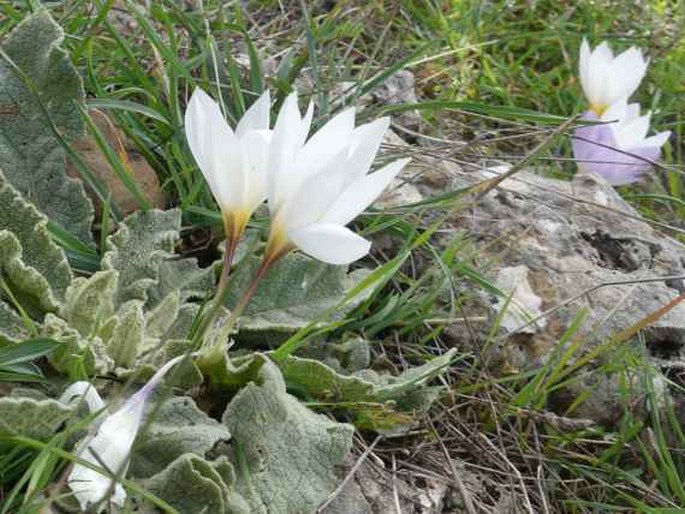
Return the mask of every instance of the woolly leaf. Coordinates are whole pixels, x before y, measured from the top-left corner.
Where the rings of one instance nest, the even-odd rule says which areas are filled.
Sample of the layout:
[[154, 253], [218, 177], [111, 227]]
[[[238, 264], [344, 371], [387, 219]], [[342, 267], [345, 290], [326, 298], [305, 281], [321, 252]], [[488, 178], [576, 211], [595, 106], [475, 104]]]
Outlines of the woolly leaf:
[[119, 289], [117, 298], [119, 303], [134, 299], [145, 301], [148, 308], [154, 307], [171, 292], [179, 289], [182, 301], [192, 296], [204, 296], [213, 285], [213, 272], [212, 268], [201, 270], [194, 259], [180, 259], [173, 253], [175, 241], [178, 240], [181, 221], [181, 214], [179, 210], [160, 211], [151, 210], [143, 212], [137, 212], [127, 218], [121, 225], [118, 231], [107, 238], [107, 250], [102, 260], [102, 269], [116, 269], [119, 273]]
[[93, 218], [93, 208], [80, 183], [67, 177], [65, 169], [65, 153], [49, 122], [67, 138], [79, 136], [84, 132], [79, 106], [84, 103], [83, 87], [79, 74], [71, 64], [67, 53], [59, 47], [64, 37], [62, 29], [54, 22], [45, 9], [27, 18], [13, 30], [1, 47], [12, 62], [0, 58], [0, 104], [4, 110], [0, 130], [0, 163], [8, 181], [53, 222], [85, 242], [92, 241], [90, 229]]
[[115, 364], [127, 368], [131, 368], [135, 363], [139, 353], [141, 352], [144, 340], [145, 322], [142, 306], [142, 302], [133, 300], [122, 306], [117, 315], [117, 320], [112, 332], [106, 342], [108, 355], [112, 358]]
[[29, 398], [19, 398], [7, 396], [0, 398], [0, 435], [11, 436], [23, 436], [41, 440], [48, 440], [72, 414], [73, 409], [55, 400], [50, 399], [44, 400], [37, 400]]
[[0, 242], [0, 272], [13, 291], [20, 297], [26, 292], [33, 300], [32, 304], [37, 308], [44, 311], [54, 310], [58, 302], [63, 299], [66, 289], [72, 278], [71, 271], [64, 252], [52, 241], [46, 227], [47, 219], [42, 215], [15, 190], [0, 172], [0, 231], [2, 240]]
[[201, 456], [206, 456], [215, 446], [219, 441], [227, 441], [231, 438], [228, 428], [224, 425], [209, 417], [197, 408], [192, 399], [187, 397], [175, 397], [163, 403], [161, 407], [155, 412], [154, 420], [145, 431], [141, 433], [137, 443], [135, 457], [132, 462], [132, 472], [134, 476], [142, 478], [149, 477], [161, 471], [178, 457], [185, 453], [194, 453]]
[[24, 324], [21, 317], [7, 304], [0, 300], [0, 343], [16, 343], [29, 337], [29, 333]]
[[57, 310], [59, 304], [48, 282], [43, 275], [23, 262], [23, 254], [21, 245], [16, 237], [10, 232], [0, 229], [0, 277], [16, 301], [33, 317], [40, 318], [44, 313]]
[[260, 384], [252, 382], [239, 391], [227, 408], [223, 418], [233, 437], [236, 465], [241, 471], [238, 476], [237, 490], [250, 503], [250, 512], [273, 513], [312, 512], [335, 488], [338, 482], [333, 468], [342, 463], [351, 448], [353, 430], [350, 425], [337, 423], [324, 416], [313, 413], [286, 392], [285, 383], [277, 367], [267, 360], [260, 370]]
[[431, 380], [442, 374], [454, 359], [457, 353], [457, 348], [452, 348], [444, 354], [433, 358], [425, 364], [416, 367], [410, 368], [399, 376], [379, 375], [379, 382], [383, 382], [378, 386], [377, 393], [379, 400], [391, 400], [400, 401], [407, 395], [411, 395]]
[[114, 298], [117, 286], [117, 272], [112, 270], [98, 272], [87, 278], [80, 277], [75, 279], [67, 289], [65, 302], [60, 309], [60, 314], [64, 319], [68, 320], [70, 325], [86, 337], [92, 334], [101, 322], [113, 315], [114, 307]]
[[80, 332], [73, 328], [64, 320], [52, 314], [47, 314], [41, 329], [41, 335], [62, 342], [48, 357], [50, 363], [58, 372], [69, 373], [74, 367], [82, 367], [90, 375], [107, 373], [113, 368], [114, 364], [112, 360], [108, 355], [103, 341], [98, 337], [85, 338]]
[[143, 482], [144, 487], [149, 491], [165, 501], [182, 513], [250, 514], [252, 512], [243, 498], [233, 490], [233, 485], [235, 474], [231, 465], [225, 458], [221, 458], [214, 462], [208, 462], [199, 456], [191, 454], [184, 454], [171, 463], [166, 469]]
[[295, 357], [289, 357], [278, 365], [289, 387], [305, 391], [310, 396], [323, 401], [345, 402], [364, 401], [371, 401], [375, 399], [376, 393], [376, 387], [374, 383], [355, 376], [341, 374], [318, 360]]
[[370, 370], [365, 370], [351, 375], [342, 373], [318, 360], [295, 357], [290, 357], [278, 364], [290, 389], [306, 397], [328, 402], [338, 402], [355, 415], [355, 424], [361, 427], [386, 430], [413, 424], [415, 411], [424, 412], [437, 399], [443, 388], [439, 386], [426, 386], [427, 382], [439, 376], [453, 360], [457, 349], [452, 349], [443, 355], [434, 358], [425, 364], [410, 369], [398, 376], [376, 373]]
[[[294, 253], [286, 256], [273, 267], [262, 281], [241, 318], [239, 338], [244, 339], [258, 336], [262, 339], [271, 339], [272, 344], [277, 344], [279, 337], [282, 338], [308, 325], [330, 310], [334, 310], [342, 300], [346, 292], [364, 278], [369, 271], [359, 270], [348, 274], [346, 266], [332, 266], [298, 253]], [[248, 256], [249, 262], [240, 264], [232, 277], [227, 298], [227, 307], [233, 307], [246, 289], [259, 263], [258, 259]], [[355, 306], [348, 304], [337, 310], [334, 317], [340, 317]], [[264, 337], [264, 332], [269, 332], [271, 337]]]
[[164, 336], [172, 326], [177, 318], [180, 306], [180, 291], [177, 289], [168, 294], [153, 310], [146, 313], [146, 337], [159, 338]]

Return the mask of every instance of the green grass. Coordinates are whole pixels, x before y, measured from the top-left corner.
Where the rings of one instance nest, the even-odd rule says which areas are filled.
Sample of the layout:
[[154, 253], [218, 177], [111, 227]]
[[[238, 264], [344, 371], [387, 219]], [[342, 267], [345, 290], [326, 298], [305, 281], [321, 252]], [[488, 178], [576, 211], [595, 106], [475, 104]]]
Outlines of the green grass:
[[[286, 15], [277, 1], [250, 2], [249, 18], [235, 3], [204, 2], [201, 11], [183, 10], [175, 0], [152, 1], [150, 13], [141, 14], [138, 4], [128, 0], [115, 10], [113, 1], [47, 2], [67, 34], [67, 46], [84, 79], [90, 109], [104, 111], [118, 124], [157, 173], [171, 203], [182, 208], [186, 225], [220, 227], [219, 213], [185, 143], [182, 112], [193, 89], [199, 85], [223, 102], [228, 118], [235, 121], [266, 86], [276, 93], [276, 107], [306, 74], [318, 106], [317, 125], [347, 104], [355, 103], [398, 69], [410, 69], [416, 74], [419, 103], [410, 107], [423, 113], [427, 135], [456, 140], [478, 140], [477, 155], [523, 158], [564, 120], [584, 108], [576, 74], [578, 49], [583, 34], [594, 44], [610, 37], [615, 51], [638, 44], [653, 60], [636, 100], [654, 111], [654, 127], [675, 131], [675, 141], [683, 141], [685, 56], [684, 17], [675, 4], [653, 1], [629, 9], [621, 2], [495, 2], [416, 0], [397, 2], [340, 2], [330, 10], [310, 2], [285, 2]], [[523, 478], [516, 497], [528, 498], [535, 511], [566, 512], [674, 512], [685, 503], [683, 476], [685, 438], [673, 409], [656, 409], [661, 396], [654, 386], [653, 371], [637, 349], [608, 343], [588, 354], [575, 334], [583, 319], [579, 312], [577, 325], [570, 326], [547, 365], [513, 376], [492, 376], [477, 355], [466, 354], [448, 379], [452, 392], [435, 433], [456, 442], [448, 450], [468, 464], [511, 472], [510, 463], [524, 476], [542, 477], [541, 484]], [[469, 299], [457, 282], [466, 282], [491, 294], [499, 293], [476, 264], [478, 251], [465, 233], [437, 246], [433, 236], [444, 220], [463, 207], [459, 202], [465, 191], [458, 191], [389, 213], [369, 213], [358, 222], [361, 232], [392, 236], [399, 250], [392, 254], [374, 253], [378, 269], [363, 285], [374, 292], [346, 319], [322, 329], [337, 338], [348, 332], [386, 341], [401, 340], [406, 353], [419, 361], [446, 344], [442, 332]], [[4, 513], [23, 505], [24, 511], [60, 477], [69, 458], [63, 448], [72, 426], [44, 446], [27, 440], [9, 442], [12, 449], [0, 459], [0, 493], [7, 502]], [[546, 411], [555, 394], [592, 374], [618, 375], [625, 409], [617, 427], [559, 427], [565, 420]], [[626, 189], [626, 198], [655, 220], [681, 226], [685, 216], [682, 144], [668, 147], [663, 168], [648, 185]], [[554, 159], [570, 156], [567, 137], [559, 137], [534, 159], [551, 174], [569, 176], [573, 166]], [[99, 139], [96, 124], [87, 124], [116, 173], [144, 210], [148, 205], [122, 159]], [[98, 265], [98, 253], [81, 247], [66, 234], [54, 234], [78, 269], [93, 271]], [[1, 6], [3, 34], [10, 30], [37, 2]], [[277, 360], [293, 353], [315, 332], [307, 329], [289, 339], [274, 355]], [[122, 216], [103, 190], [104, 220], [100, 227], [105, 235]], [[401, 112], [409, 106], [372, 107], [361, 113], [360, 119]], [[355, 84], [344, 98], [334, 94], [337, 85], [348, 80]], [[383, 353], [395, 358], [393, 342], [378, 344]], [[483, 134], [514, 136], [492, 143], [480, 138]], [[584, 398], [574, 400], [565, 414], [571, 419]], [[278, 63], [276, 74], [267, 80], [263, 70]], [[632, 411], [636, 401], [647, 406], [644, 416]], [[247, 59], [247, 69], [237, 60], [238, 52]], [[305, 17], [300, 6], [306, 3], [310, 9]], [[501, 449], [495, 458], [491, 444]], [[113, 15], [128, 21], [112, 22]]]

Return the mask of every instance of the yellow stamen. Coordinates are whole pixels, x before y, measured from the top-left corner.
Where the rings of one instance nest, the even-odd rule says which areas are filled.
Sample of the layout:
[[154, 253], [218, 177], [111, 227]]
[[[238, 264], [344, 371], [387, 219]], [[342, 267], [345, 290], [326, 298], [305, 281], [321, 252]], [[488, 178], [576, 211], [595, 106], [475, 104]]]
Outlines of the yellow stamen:
[[605, 113], [609, 106], [608, 104], [592, 104], [591, 103], [590, 108], [598, 117], [600, 117]]

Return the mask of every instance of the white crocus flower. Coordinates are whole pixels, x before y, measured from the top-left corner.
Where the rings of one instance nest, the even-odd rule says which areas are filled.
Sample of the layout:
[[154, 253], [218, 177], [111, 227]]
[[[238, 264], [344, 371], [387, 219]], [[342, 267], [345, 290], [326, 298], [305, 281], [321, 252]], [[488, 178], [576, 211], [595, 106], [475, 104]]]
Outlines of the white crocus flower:
[[285, 100], [273, 131], [267, 177], [267, 195], [272, 221], [271, 231], [266, 252], [266, 259], [275, 259], [294, 248], [298, 248], [312, 257], [330, 264], [348, 264], [366, 255], [370, 248], [370, 242], [345, 227], [376, 199], [407, 163], [408, 159], [398, 160], [373, 173], [368, 173], [389, 124], [388, 117], [354, 128], [355, 111], [348, 109], [335, 116], [306, 141], [311, 121], [312, 105], [302, 119], [297, 104], [297, 96], [293, 93]]
[[590, 107], [598, 116], [602, 116], [608, 107], [621, 99], [630, 97], [638, 87], [646, 71], [649, 60], [644, 58], [639, 48], [632, 47], [615, 57], [607, 42], [602, 43], [592, 51], [588, 43], [584, 38], [581, 46], [580, 55], [580, 81], [586, 97], [590, 103]]
[[[111, 475], [125, 476], [132, 447], [143, 419], [146, 402], [150, 395], [170, 369], [184, 357], [180, 356], [171, 360], [158, 370], [148, 383], [132, 396], [115, 412], [111, 414], [102, 413], [95, 423], [99, 423], [96, 433], [79, 444], [75, 452], [79, 458], [107, 471], [105, 474], [80, 464], [75, 464], [67, 479], [67, 483], [84, 511], [94, 505], [103, 501], [111, 491], [110, 502], [120, 507], [125, 503], [126, 494], [122, 486], [112, 481]], [[71, 403], [82, 397], [91, 412], [104, 410], [105, 405], [93, 386], [87, 382], [77, 382], [66, 389], [61, 398], [62, 403]], [[100, 511], [105, 506], [101, 504]]]
[[271, 131], [269, 130], [270, 98], [268, 90], [252, 105], [241, 119], [234, 132], [225, 119], [218, 104], [200, 89], [196, 89], [189, 102], [185, 114], [185, 132], [192, 153], [222, 211], [227, 238], [237, 240], [242, 234], [253, 212], [265, 199], [265, 177]]

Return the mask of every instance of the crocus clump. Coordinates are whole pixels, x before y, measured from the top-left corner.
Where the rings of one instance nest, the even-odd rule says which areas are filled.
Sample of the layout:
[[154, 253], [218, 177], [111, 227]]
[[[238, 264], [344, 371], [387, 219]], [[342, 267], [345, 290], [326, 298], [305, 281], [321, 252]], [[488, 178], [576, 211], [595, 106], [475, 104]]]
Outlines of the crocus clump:
[[653, 163], [659, 159], [662, 145], [668, 140], [670, 132], [664, 132], [648, 137], [651, 113], [641, 115], [639, 103], [628, 104], [628, 99], [636, 90], [645, 74], [648, 63], [639, 49], [633, 47], [615, 57], [605, 41], [592, 51], [587, 41], [583, 40], [580, 53], [580, 81], [590, 108], [583, 116], [583, 120], [604, 123], [582, 126], [575, 131], [572, 144], [574, 157], [580, 169], [600, 174], [612, 185], [624, 185], [639, 181], [651, 168]]

